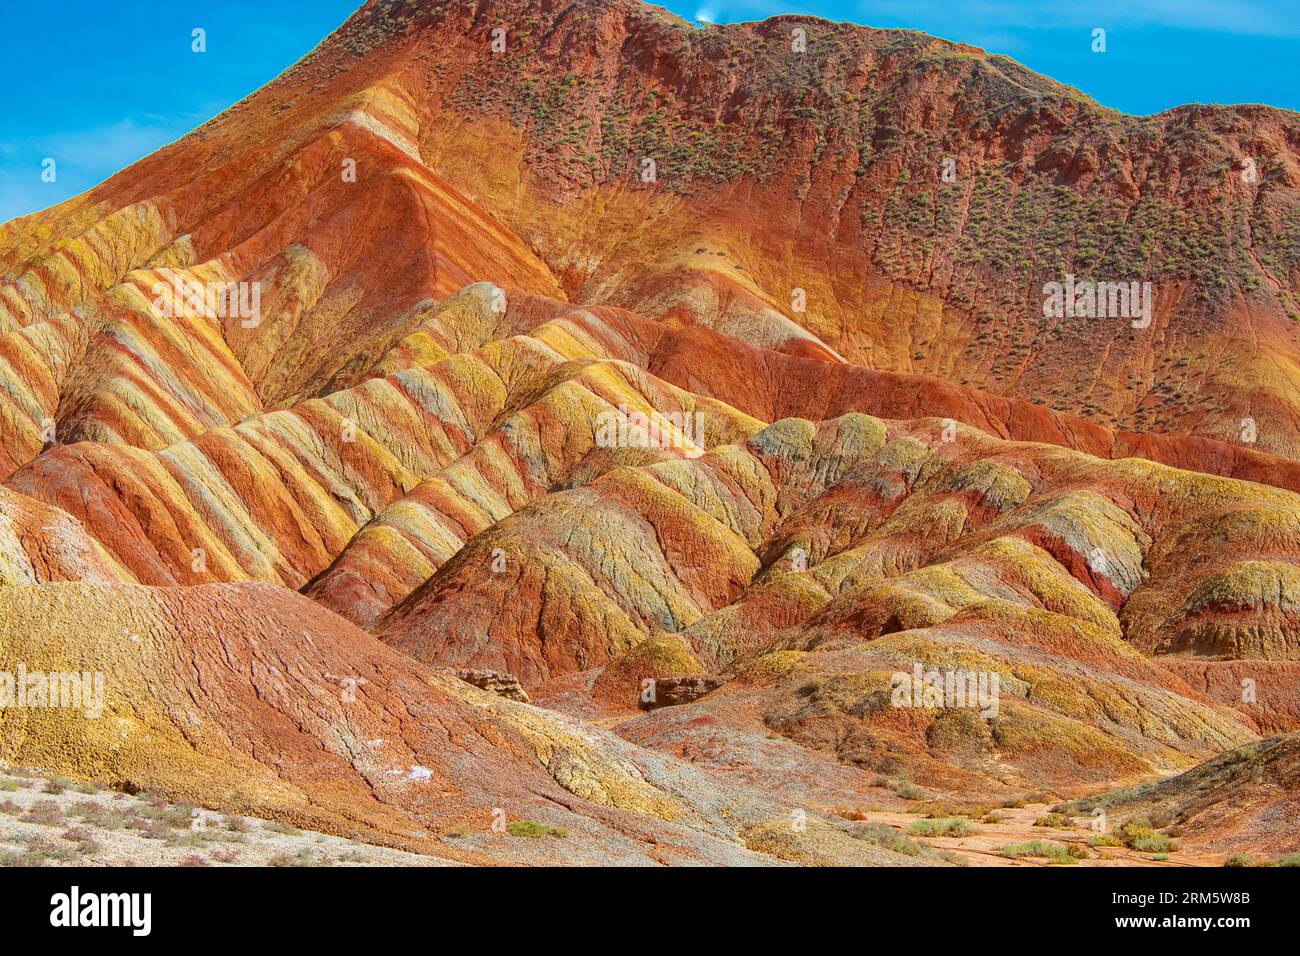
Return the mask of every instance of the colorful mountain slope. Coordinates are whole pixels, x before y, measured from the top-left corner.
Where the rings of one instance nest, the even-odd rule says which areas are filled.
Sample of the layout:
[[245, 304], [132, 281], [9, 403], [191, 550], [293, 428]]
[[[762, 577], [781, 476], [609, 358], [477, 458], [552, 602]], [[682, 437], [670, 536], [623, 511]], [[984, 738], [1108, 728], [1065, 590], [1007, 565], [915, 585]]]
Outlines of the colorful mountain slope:
[[1236, 748], [1170, 779], [1079, 802], [1082, 809], [1103, 808], [1106, 812], [1129, 819], [1144, 818], [1157, 827], [1168, 827], [1184, 844], [1250, 858], [1265, 860], [1294, 851], [1294, 821], [1300, 812], [1300, 763], [1297, 758], [1300, 740], [1295, 732], [1274, 736]]
[[[103, 674], [102, 712], [91, 720], [81, 710], [46, 707], [9, 708], [0, 730], [5, 759], [235, 813], [251, 809], [288, 823], [469, 862], [537, 862], [673, 864], [704, 862], [742, 865], [780, 861], [746, 846], [745, 831], [788, 814], [783, 805], [569, 718], [498, 697], [399, 655], [313, 603], [278, 586], [254, 584], [161, 588], [64, 583], [0, 590], [0, 667], [12, 673], [19, 662], [32, 671]], [[796, 859], [825, 853], [842, 862], [907, 865], [923, 861], [860, 842], [851, 824], [819, 818], [793, 840]], [[539, 840], [511, 834], [510, 825], [529, 822], [556, 827], [562, 837]], [[723, 823], [716, 807], [731, 809]]]
[[[971, 46], [800, 17], [701, 29], [631, 0], [372, 0], [312, 55], [239, 105], [83, 196], [0, 229], [0, 669], [103, 671], [107, 717], [31, 708], [3, 713], [0, 758], [473, 862], [935, 863], [895, 852], [838, 810], [899, 801], [899, 790], [1001, 801], [1044, 787], [1069, 795], [1175, 774], [1300, 724], [1300, 403], [1298, 118], [1270, 108], [1186, 108], [1135, 120]], [[1067, 274], [1156, 284], [1152, 321], [1042, 317], [1041, 288]], [[896, 706], [892, 685], [915, 668], [998, 679], [991, 706]], [[450, 676], [460, 666], [512, 673], [540, 706], [499, 699]], [[493, 810], [570, 829], [582, 839], [514, 840], [492, 832]], [[646, 681], [685, 680], [701, 698], [641, 713]], [[1261, 813], [1248, 826], [1263, 847], [1297, 842], [1285, 815]], [[227, 297], [188, 301], [190, 287]]]
[[[1256, 422], [1255, 443], [1291, 455], [1296, 450], [1297, 262], [1297, 118], [1263, 107], [1186, 107], [1150, 118], [1126, 118], [1003, 57], [920, 35], [793, 17], [699, 29], [641, 4], [619, 0], [538, 7], [527, 0], [481, 0], [471, 3], [369, 3], [321, 54], [365, 46], [365, 59], [388, 65], [382, 93], [410, 105], [402, 114], [422, 158], [522, 235], [545, 258], [572, 298], [705, 325], [784, 351], [897, 372], [930, 374], [1129, 429], [1191, 433], [1241, 444], [1244, 418]], [[1152, 281], [1155, 312], [1144, 329], [1123, 319], [1043, 318], [1044, 284], [1069, 274], [1106, 281]], [[503, 31], [504, 49], [493, 53], [493, 30]]]

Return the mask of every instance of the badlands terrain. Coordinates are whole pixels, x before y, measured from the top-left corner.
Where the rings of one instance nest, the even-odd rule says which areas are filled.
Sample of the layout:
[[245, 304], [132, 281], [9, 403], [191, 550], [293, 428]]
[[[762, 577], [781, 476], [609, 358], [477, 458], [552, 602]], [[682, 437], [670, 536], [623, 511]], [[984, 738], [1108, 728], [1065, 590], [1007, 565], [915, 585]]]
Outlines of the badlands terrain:
[[[102, 674], [103, 707], [7, 706], [0, 714], [0, 761], [147, 802], [146, 822], [178, 806], [391, 849], [384, 862], [779, 865], [1156, 865], [1295, 862], [1300, 833], [1300, 115], [1267, 107], [1182, 107], [1149, 118], [1121, 115], [1004, 57], [920, 34], [784, 16], [757, 23], [699, 27], [637, 0], [371, 0], [314, 52], [246, 100], [80, 197], [0, 227], [0, 672]], [[1150, 316], [1046, 318], [1042, 289], [1069, 276], [1152, 283]], [[980, 706], [897, 695], [900, 675], [979, 675]], [[0, 840], [40, 829], [31, 798], [0, 820]], [[190, 289], [235, 290], [215, 304]]]

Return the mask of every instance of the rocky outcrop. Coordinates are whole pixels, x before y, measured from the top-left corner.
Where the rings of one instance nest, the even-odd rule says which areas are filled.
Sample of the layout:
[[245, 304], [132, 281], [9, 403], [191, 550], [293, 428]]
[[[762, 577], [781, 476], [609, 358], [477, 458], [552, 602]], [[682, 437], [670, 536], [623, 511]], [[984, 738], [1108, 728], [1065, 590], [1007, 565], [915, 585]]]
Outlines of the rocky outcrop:
[[714, 691], [725, 682], [722, 678], [710, 675], [679, 675], [653, 678], [646, 681], [639, 699], [643, 708], [648, 709], [677, 706], [690, 703]]
[[515, 676], [487, 670], [457, 669], [452, 672], [460, 679], [476, 687], [494, 693], [507, 699], [528, 703], [530, 698]]

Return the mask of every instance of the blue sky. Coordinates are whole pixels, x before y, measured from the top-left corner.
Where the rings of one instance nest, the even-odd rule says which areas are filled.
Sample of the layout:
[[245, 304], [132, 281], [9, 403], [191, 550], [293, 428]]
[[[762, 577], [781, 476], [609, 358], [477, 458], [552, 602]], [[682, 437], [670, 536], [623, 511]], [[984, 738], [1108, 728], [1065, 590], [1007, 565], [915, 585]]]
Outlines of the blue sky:
[[[0, 52], [5, 77], [0, 87], [0, 223], [78, 194], [197, 125], [275, 77], [348, 17], [362, 0], [66, 0], [56, 5], [8, 1], [5, 6]], [[797, 12], [877, 26], [915, 29], [1009, 55], [1037, 71], [1079, 88], [1105, 105], [1142, 115], [1188, 102], [1263, 103], [1300, 111], [1300, 85], [1293, 74], [1300, 54], [1300, 0], [814, 0], [792, 3], [758, 0], [669, 0], [664, 4], [685, 17], [727, 23]], [[191, 30], [206, 29], [207, 53], [191, 52]], [[49, 156], [57, 161], [57, 181], [42, 182], [42, 161]], [[1092, 53], [1092, 30], [1106, 29], [1106, 53]]]

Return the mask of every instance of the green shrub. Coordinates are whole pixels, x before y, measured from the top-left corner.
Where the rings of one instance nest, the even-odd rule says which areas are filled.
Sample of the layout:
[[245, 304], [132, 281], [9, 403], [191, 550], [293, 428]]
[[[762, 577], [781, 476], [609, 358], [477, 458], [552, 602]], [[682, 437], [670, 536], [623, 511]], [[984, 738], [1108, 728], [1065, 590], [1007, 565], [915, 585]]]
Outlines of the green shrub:
[[927, 799], [926, 791], [904, 779], [891, 779], [878, 783], [889, 788], [905, 800], [914, 801], [921, 801]]
[[64, 862], [72, 862], [79, 859], [79, 853], [72, 847], [56, 843], [43, 835], [24, 835], [16, 838], [16, 842], [20, 842], [26, 845], [25, 857], [36, 865], [43, 865], [44, 861], [53, 860]]
[[550, 826], [532, 821], [526, 820], [513, 822], [507, 825], [508, 832], [513, 836], [519, 837], [538, 838], [549, 836], [565, 839], [568, 835], [568, 831], [563, 828]]
[[1164, 853], [1176, 851], [1178, 847], [1177, 842], [1162, 834], [1156, 834], [1150, 837], [1143, 837], [1134, 841], [1132, 848], [1143, 852]]
[[1070, 865], [1077, 863], [1077, 857], [1071, 853], [1067, 847], [1061, 845], [1039, 840], [1008, 845], [1001, 848], [999, 852], [1006, 856], [1013, 857], [1025, 856], [1045, 858], [1049, 864]]
[[870, 822], [854, 823], [852, 834], [855, 838], [907, 856], [918, 856], [924, 851], [923, 847], [893, 827], [886, 824]]
[[977, 832], [977, 828], [968, 820], [964, 818], [956, 817], [952, 818], [933, 820], [925, 819], [915, 821], [908, 830], [909, 834], [924, 837], [965, 837]]
[[1136, 818], [1123, 824], [1120, 829], [1119, 836], [1127, 846], [1134, 847], [1139, 840], [1155, 837], [1157, 834], [1146, 818]]
[[1061, 828], [1069, 825], [1069, 819], [1062, 814], [1053, 812], [1040, 817], [1035, 820], [1033, 826], [1040, 827]]

